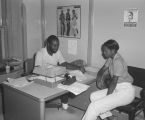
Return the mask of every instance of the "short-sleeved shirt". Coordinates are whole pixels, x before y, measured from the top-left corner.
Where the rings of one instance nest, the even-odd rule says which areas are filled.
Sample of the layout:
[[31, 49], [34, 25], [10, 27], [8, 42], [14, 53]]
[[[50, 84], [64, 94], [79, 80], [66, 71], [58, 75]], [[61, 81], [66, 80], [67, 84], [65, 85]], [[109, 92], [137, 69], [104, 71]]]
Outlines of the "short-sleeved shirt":
[[126, 63], [122, 57], [119, 53], [116, 53], [116, 54], [113, 59], [110, 58], [106, 61], [105, 66], [109, 67], [109, 70], [111, 77], [116, 76], [118, 76], [118, 83], [127, 82], [133, 83], [131, 82], [133, 82], [133, 78], [132, 77], [128, 72], [127, 64]]
[[48, 54], [46, 47], [41, 49], [37, 52], [35, 59], [35, 66], [39, 66], [52, 65], [57, 65], [59, 63], [60, 64], [66, 61], [64, 59], [61, 52], [59, 51], [61, 50], [59, 50], [51, 56], [52, 55]]

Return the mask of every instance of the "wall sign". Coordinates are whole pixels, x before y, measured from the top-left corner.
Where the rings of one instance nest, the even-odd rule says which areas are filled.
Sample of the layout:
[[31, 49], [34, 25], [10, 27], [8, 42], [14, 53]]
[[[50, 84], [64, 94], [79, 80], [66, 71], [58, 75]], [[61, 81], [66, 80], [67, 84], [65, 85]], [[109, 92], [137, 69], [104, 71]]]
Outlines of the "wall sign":
[[136, 27], [138, 22], [138, 9], [127, 9], [129, 10], [125, 10], [124, 13], [124, 27]]

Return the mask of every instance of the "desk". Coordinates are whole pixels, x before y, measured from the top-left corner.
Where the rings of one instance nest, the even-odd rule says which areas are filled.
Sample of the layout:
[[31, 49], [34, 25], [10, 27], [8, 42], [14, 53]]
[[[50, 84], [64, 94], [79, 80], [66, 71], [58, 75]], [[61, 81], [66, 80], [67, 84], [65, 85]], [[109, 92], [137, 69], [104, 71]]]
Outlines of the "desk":
[[[57, 88], [51, 88], [34, 83], [30, 84], [30, 85], [20, 88], [16, 88], [12, 87], [5, 83], [3, 83], [3, 87], [4, 105], [4, 120], [45, 120], [45, 102], [50, 100], [54, 98], [64, 94], [68, 92], [68, 91]], [[81, 83], [89, 84], [95, 81], [95, 76], [93, 76], [87, 73], [85, 73], [85, 75], [87, 78], [86, 80]]]

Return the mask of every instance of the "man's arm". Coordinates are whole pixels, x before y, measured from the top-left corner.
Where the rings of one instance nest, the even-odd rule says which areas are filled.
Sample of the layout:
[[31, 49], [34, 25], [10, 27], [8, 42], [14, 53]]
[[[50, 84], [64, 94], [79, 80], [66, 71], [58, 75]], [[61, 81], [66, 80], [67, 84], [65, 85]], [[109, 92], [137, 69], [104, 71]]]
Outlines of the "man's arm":
[[58, 65], [66, 67], [66, 69], [75, 70], [79, 70], [84, 73], [85, 71], [85, 70], [84, 66], [78, 66], [71, 63], [65, 62], [62, 63]]
[[35, 57], [35, 65], [33, 66], [42, 66], [42, 54], [39, 52], [38, 51]]

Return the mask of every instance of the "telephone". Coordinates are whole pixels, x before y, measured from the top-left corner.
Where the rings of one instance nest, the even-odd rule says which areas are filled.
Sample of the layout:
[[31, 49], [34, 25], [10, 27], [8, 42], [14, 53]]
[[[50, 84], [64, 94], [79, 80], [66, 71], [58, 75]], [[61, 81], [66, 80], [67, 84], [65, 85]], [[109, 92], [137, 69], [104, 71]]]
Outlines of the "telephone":
[[60, 83], [64, 84], [62, 85], [70, 85], [74, 83], [75, 81], [76, 83], [76, 76], [72, 76], [68, 73], [66, 73], [64, 77], [66, 79]]

